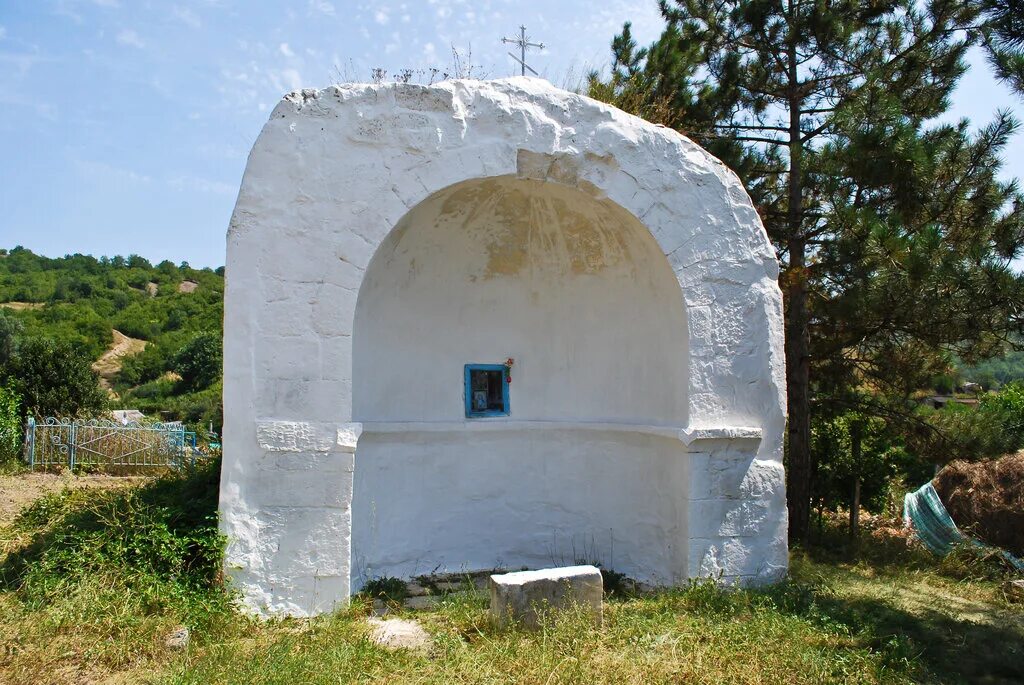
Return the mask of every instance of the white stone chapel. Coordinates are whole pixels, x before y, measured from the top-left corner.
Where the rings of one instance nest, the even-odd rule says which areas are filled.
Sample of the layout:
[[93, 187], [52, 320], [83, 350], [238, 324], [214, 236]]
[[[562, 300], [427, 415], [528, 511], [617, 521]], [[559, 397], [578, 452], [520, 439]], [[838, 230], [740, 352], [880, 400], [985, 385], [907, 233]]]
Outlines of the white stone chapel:
[[261, 614], [309, 615], [332, 610], [373, 577], [596, 563], [652, 585], [674, 585], [699, 576], [752, 584], [779, 579], [788, 566], [783, 465], [784, 367], [778, 263], [758, 216], [735, 174], [684, 136], [534, 78], [513, 80], [340, 86], [291, 93], [276, 107], [250, 155], [228, 234], [221, 529], [228, 539], [226, 570], [250, 609]]

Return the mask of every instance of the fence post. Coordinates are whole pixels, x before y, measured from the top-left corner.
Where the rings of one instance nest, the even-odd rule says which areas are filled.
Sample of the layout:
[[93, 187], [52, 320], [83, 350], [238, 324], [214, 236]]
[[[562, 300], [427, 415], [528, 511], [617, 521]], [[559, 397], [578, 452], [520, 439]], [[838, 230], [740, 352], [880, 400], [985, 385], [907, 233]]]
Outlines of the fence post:
[[29, 460], [30, 470], [34, 470], [35, 446], [35, 421], [34, 417], [28, 417], [27, 421], [26, 436], [26, 443]]
[[70, 423], [69, 458], [69, 470], [73, 472], [75, 465], [75, 450], [76, 428], [76, 423], [73, 419]]

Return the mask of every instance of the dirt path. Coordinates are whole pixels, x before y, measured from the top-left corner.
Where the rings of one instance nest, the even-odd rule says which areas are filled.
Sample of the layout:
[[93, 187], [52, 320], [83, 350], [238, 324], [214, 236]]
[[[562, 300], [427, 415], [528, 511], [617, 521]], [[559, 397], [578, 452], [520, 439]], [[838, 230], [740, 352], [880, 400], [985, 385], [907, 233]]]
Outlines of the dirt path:
[[92, 475], [76, 476], [69, 474], [32, 473], [0, 476], [0, 526], [10, 523], [20, 511], [37, 499], [52, 492], [59, 492], [66, 488], [77, 489], [95, 488], [100, 489], [109, 489], [136, 485], [145, 480], [145, 477], [118, 477], [102, 475]]
[[100, 386], [109, 393], [112, 393], [112, 380], [121, 369], [124, 358], [142, 352], [147, 344], [144, 340], [130, 338], [114, 328], [113, 332], [113, 342], [111, 346], [97, 361], [92, 364], [92, 369], [100, 375]]
[[11, 302], [6, 302], [0, 303], [0, 307], [18, 311], [33, 309], [39, 309], [44, 307], [44, 303], [9, 301]]

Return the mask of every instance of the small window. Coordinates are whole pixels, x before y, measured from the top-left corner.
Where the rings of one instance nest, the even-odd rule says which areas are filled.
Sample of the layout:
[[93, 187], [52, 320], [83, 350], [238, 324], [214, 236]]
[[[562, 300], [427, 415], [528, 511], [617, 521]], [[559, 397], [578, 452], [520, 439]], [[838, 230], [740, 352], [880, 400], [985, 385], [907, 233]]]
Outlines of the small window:
[[493, 416], [509, 416], [509, 385], [506, 365], [466, 364], [465, 369], [465, 396], [466, 418], [473, 418]]

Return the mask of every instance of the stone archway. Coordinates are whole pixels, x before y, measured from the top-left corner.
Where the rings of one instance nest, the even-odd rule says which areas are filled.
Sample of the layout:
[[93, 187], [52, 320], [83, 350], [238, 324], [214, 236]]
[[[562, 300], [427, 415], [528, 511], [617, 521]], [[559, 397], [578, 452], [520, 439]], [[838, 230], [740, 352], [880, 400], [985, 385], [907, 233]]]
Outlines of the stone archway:
[[[577, 485], [588, 496], [569, 505], [565, 519], [520, 519], [549, 526], [575, 520], [573, 536], [604, 525], [614, 513], [635, 522], [624, 535], [640, 541], [610, 561], [660, 583], [703, 574], [749, 583], [777, 578], [786, 568], [785, 511], [781, 457], [784, 397], [778, 265], [757, 216], [734, 174], [684, 137], [538, 80], [513, 78], [507, 81], [337, 87], [291, 94], [274, 110], [250, 157], [229, 232], [225, 324], [225, 451], [221, 491], [221, 528], [228, 537], [227, 569], [248, 605], [260, 613], [313, 614], [344, 601], [361, 574], [387, 568], [406, 573], [423, 551], [389, 532], [374, 552], [358, 537], [374, 523], [360, 505], [361, 463], [373, 464], [373, 453], [406, 454], [426, 427], [400, 424], [450, 423], [427, 441], [436, 447], [464, 429], [486, 433], [498, 454], [514, 454], [511, 436], [535, 435], [536, 468], [555, 468], [554, 452], [579, 453], [552, 482]], [[490, 351], [433, 340], [434, 349], [450, 348], [451, 358], [425, 373], [433, 381], [409, 385], [411, 404], [394, 397], [401, 373], [376, 386], [366, 371], [386, 367], [391, 351], [382, 343], [366, 354], [363, 333], [386, 341], [387, 320], [400, 322], [419, 291], [402, 289], [401, 271], [418, 278], [410, 259], [381, 268], [405, 240], [429, 240], [414, 251], [428, 256], [430, 236], [455, 244], [450, 220], [426, 232], [407, 229], [452, 192], [480, 193], [487, 183], [498, 184], [475, 200], [454, 203], [463, 209], [489, 206], [486, 196], [523, 194], [545, 212], [561, 202], [574, 217], [544, 240], [578, 231], [576, 245], [548, 262], [551, 251], [523, 248], [521, 227], [546, 223], [504, 221], [501, 240], [469, 240], [461, 269], [495, 297], [531, 264], [540, 274], [574, 274], [559, 287], [592, 286], [614, 298], [612, 281], [642, 300], [642, 306], [603, 309], [616, 323], [603, 327], [580, 314], [576, 325], [602, 341], [573, 355], [557, 345], [547, 358], [530, 336], [518, 340], [508, 327]], [[651, 356], [651, 365], [627, 366], [623, 378], [631, 394], [582, 404], [573, 398], [607, 389], [566, 378], [559, 389], [511, 396], [524, 413], [466, 427], [456, 390], [441, 390], [456, 362], [493, 362], [523, 346], [522, 380], [528, 392], [532, 369], [560, 368], [557, 355], [593, 366], [633, 325], [645, 334], [629, 340]], [[541, 542], [506, 531], [470, 550], [435, 538], [449, 568], [490, 563], [505, 552], [535, 564]], [[623, 511], [591, 506], [607, 479], [577, 468], [589, 446], [612, 481], [662, 490], [648, 502], [635, 493], [623, 498]], [[575, 311], [531, 307], [525, 286], [514, 309], [533, 327], [547, 315], [571, 324]], [[362, 325], [360, 311], [375, 298], [382, 313], [385, 333]], [[666, 370], [654, 395], [641, 394], [629, 374], [649, 377], [657, 367]], [[623, 452], [638, 456], [636, 478], [621, 477]], [[672, 331], [681, 336], [675, 358], [663, 343]], [[456, 293], [469, 308], [477, 305], [461, 280]], [[428, 305], [460, 326], [442, 299]], [[665, 309], [658, 298], [677, 297], [677, 307]], [[542, 504], [559, 504], [555, 495], [542, 495]], [[641, 288], [648, 276], [657, 287]]]

